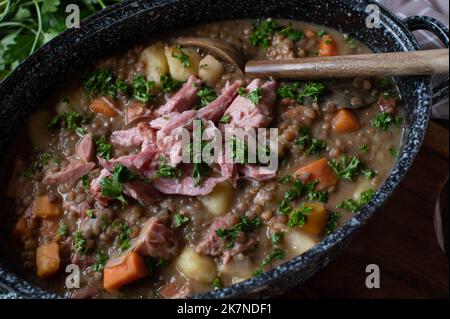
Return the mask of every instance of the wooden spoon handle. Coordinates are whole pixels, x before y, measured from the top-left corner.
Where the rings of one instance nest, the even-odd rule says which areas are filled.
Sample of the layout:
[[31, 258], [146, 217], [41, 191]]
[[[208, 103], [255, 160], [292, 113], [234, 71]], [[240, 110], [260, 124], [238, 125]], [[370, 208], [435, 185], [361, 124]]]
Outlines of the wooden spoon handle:
[[449, 74], [449, 49], [437, 49], [435, 50], [427, 50], [407, 52], [384, 53], [319, 57], [278, 60], [274, 60], [248, 61], [245, 67], [245, 71], [248, 76], [255, 77], [271, 77], [277, 79], [289, 79], [296, 78], [307, 79], [330, 78], [349, 78], [359, 76], [365, 76], [369, 77], [399, 75], [414, 75]]

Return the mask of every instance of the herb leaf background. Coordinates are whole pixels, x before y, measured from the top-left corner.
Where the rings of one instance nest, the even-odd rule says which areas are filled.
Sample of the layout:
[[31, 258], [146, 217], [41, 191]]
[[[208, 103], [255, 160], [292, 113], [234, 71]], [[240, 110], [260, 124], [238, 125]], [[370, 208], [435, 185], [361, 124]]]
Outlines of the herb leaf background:
[[107, 6], [115, 3], [122, 2], [122, 0], [12, 0], [0, 0], [0, 81], [4, 78], [21, 63], [25, 59], [43, 45], [52, 39], [67, 28], [65, 22], [68, 13], [65, 12], [66, 5], [75, 4], [80, 7], [80, 19], [82, 20]]

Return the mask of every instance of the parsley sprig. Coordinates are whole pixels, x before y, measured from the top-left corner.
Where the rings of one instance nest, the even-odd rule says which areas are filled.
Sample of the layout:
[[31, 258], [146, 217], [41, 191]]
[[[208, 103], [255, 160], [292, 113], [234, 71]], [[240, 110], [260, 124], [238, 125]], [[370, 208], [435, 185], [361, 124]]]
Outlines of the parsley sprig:
[[250, 232], [256, 230], [262, 226], [262, 222], [260, 218], [256, 217], [255, 219], [251, 220], [246, 216], [240, 218], [239, 222], [230, 228], [224, 229], [220, 228], [216, 230], [216, 235], [223, 239], [228, 241], [226, 247], [231, 248], [233, 247], [238, 237], [241, 232]]
[[112, 172], [112, 175], [105, 177], [101, 179], [100, 184], [101, 195], [106, 198], [119, 200], [123, 205], [127, 202], [123, 193], [122, 183], [126, 183], [129, 182], [136, 177], [135, 174], [128, 169], [124, 166], [120, 164], [116, 164]]

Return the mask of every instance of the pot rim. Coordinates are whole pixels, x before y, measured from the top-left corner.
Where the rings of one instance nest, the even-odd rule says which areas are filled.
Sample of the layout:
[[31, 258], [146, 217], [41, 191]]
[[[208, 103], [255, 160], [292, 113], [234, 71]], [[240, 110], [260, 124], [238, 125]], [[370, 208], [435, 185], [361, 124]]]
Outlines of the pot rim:
[[[361, 209], [359, 213], [352, 218], [345, 224], [306, 252], [260, 275], [228, 287], [192, 296], [194, 298], [230, 298], [256, 291], [262, 287], [277, 280], [282, 277], [304, 269], [312, 263], [317, 262], [324, 252], [344, 244], [345, 239], [353, 236], [381, 206], [387, 199], [405, 176], [420, 148], [427, 128], [431, 110], [431, 99], [430, 76], [415, 77], [415, 80], [420, 87], [422, 93], [418, 110], [422, 116], [422, 121], [415, 120], [411, 124], [410, 131], [403, 141], [402, 149], [399, 154], [397, 160], [388, 176], [370, 203]], [[73, 30], [66, 30], [49, 43], [45, 45], [28, 58], [0, 84], [0, 88], [4, 86], [12, 85], [21, 74], [39, 59], [41, 55], [47, 54], [46, 50], [52, 46], [57, 47], [62, 43], [62, 39], [80, 30], [88, 34], [91, 28], [95, 33], [97, 22], [125, 8], [132, 8], [135, 14], [156, 10], [161, 6], [175, 4], [181, 0], [168, 0], [164, 1], [156, 1], [144, 8], [139, 7], [140, 1], [131, 1], [115, 4], [87, 18], [82, 24], [81, 29]], [[9, 271], [0, 264], [0, 287], [11, 292], [13, 297], [61, 298], [61, 295], [46, 291]], [[409, 49], [414, 50], [420, 49], [418, 42], [412, 33], [398, 17], [374, 0], [365, 0], [360, 2], [377, 5], [380, 9], [380, 17], [382, 17], [382, 27], [395, 27], [392, 33], [397, 35], [402, 34], [403, 36], [398, 47], [404, 51]], [[125, 14], [119, 19], [113, 19], [109, 26], [117, 25], [130, 18]], [[344, 3], [351, 3], [351, 0], [339, 0]], [[327, 260], [318, 268], [321, 268], [327, 264]], [[410, 138], [412, 133], [414, 138]]]

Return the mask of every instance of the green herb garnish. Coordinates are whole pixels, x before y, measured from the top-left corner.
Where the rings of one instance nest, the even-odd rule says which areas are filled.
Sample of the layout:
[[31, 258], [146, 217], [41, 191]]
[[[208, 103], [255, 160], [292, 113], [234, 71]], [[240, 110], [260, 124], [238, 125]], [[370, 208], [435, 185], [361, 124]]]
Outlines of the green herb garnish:
[[149, 100], [153, 100], [154, 96], [152, 92], [154, 90], [155, 86], [155, 82], [153, 81], [146, 81], [144, 77], [141, 75], [136, 75], [133, 80], [132, 83], [132, 94], [134, 99], [138, 101], [143, 103], [147, 103]]
[[306, 206], [302, 205], [299, 209], [294, 210], [290, 215], [288, 223], [289, 228], [290, 227], [301, 227], [307, 222], [307, 218], [310, 213], [311, 213], [312, 209], [311, 207]]
[[327, 218], [327, 222], [325, 228], [325, 234], [328, 235], [332, 233], [334, 231], [338, 224], [341, 214], [339, 213], [334, 212], [330, 212]]
[[113, 150], [113, 146], [107, 142], [106, 137], [103, 135], [95, 139], [95, 142], [98, 156], [100, 156], [100, 157], [108, 160], [111, 158], [111, 154]]
[[190, 221], [190, 218], [182, 214], [176, 214], [175, 216], [174, 214], [174, 219], [175, 227], [179, 228], [184, 225]]
[[353, 213], [356, 213], [364, 206], [373, 198], [375, 194], [375, 190], [371, 189], [368, 190], [363, 192], [362, 192], [358, 201], [357, 201], [353, 199], [349, 199], [345, 201], [343, 201], [336, 206], [336, 208], [343, 209], [347, 210]]
[[273, 260], [282, 260], [286, 257], [284, 251], [279, 248], [276, 248], [264, 257], [261, 264], [255, 271], [252, 276], [257, 276], [262, 274], [264, 272], [264, 268], [268, 266]]
[[92, 269], [96, 272], [101, 272], [104, 268], [108, 259], [108, 258], [104, 253], [103, 251], [98, 251], [96, 255], [96, 260], [92, 267]]
[[80, 230], [79, 230], [74, 233], [73, 237], [76, 251], [81, 254], [86, 254], [88, 250], [87, 249], [87, 242]]
[[230, 228], [226, 229], [222, 229], [220, 228], [216, 230], [216, 235], [225, 240], [229, 240], [229, 243], [227, 244], [227, 248], [233, 247], [238, 237], [241, 232], [248, 232], [253, 231], [257, 229], [262, 226], [262, 220], [258, 217], [252, 220], [250, 220], [246, 215], [240, 218], [239, 222]]
[[331, 168], [332, 168], [339, 178], [347, 180], [353, 180], [355, 176], [360, 173], [361, 165], [361, 161], [356, 157], [350, 157], [344, 154], [338, 161], [331, 159], [328, 163]]
[[198, 109], [202, 108], [213, 102], [217, 97], [217, 95], [213, 89], [207, 86], [203, 86], [197, 93], [197, 95], [199, 99], [199, 105], [195, 108]]

